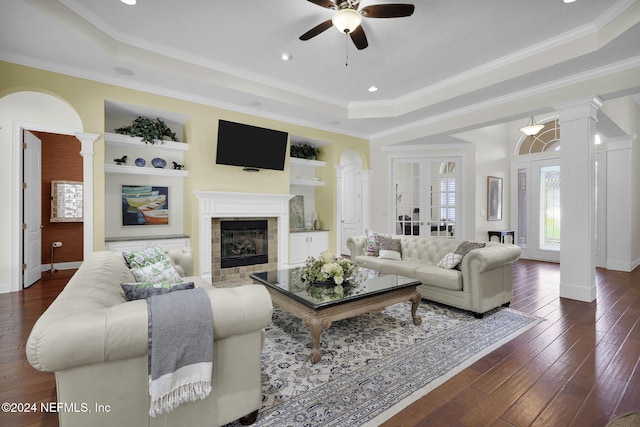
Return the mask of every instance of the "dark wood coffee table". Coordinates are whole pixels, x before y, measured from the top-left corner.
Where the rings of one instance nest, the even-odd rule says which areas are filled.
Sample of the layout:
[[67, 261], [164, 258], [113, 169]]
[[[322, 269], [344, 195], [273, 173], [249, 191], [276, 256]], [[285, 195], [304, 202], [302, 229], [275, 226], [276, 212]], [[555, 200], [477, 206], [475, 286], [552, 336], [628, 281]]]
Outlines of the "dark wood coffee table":
[[301, 267], [287, 270], [277, 270], [257, 273], [250, 276], [253, 280], [266, 286], [271, 295], [274, 305], [283, 309], [301, 320], [310, 332], [313, 346], [310, 355], [311, 362], [316, 363], [321, 360], [320, 343], [321, 332], [330, 327], [333, 321], [354, 317], [362, 314], [379, 311], [388, 306], [401, 302], [411, 301], [411, 314], [414, 325], [420, 325], [422, 320], [416, 313], [421, 297], [416, 288], [421, 283], [411, 278], [390, 274], [383, 274], [378, 271], [360, 268], [359, 278], [353, 286], [342, 296], [336, 296], [321, 298], [314, 296], [315, 292], [306, 291], [308, 286], [300, 279]]

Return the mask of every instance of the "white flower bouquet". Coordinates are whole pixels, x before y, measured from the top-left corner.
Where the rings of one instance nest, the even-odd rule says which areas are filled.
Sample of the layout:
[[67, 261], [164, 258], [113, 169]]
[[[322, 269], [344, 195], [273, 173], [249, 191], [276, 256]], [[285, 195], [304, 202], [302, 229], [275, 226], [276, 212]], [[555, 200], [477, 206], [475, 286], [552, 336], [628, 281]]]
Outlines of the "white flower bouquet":
[[311, 296], [324, 301], [331, 300], [349, 295], [354, 292], [356, 288], [356, 278], [358, 270], [356, 266], [349, 260], [345, 258], [337, 257], [326, 251], [318, 257], [309, 257], [306, 261], [301, 274], [301, 278], [306, 284], [306, 290]]

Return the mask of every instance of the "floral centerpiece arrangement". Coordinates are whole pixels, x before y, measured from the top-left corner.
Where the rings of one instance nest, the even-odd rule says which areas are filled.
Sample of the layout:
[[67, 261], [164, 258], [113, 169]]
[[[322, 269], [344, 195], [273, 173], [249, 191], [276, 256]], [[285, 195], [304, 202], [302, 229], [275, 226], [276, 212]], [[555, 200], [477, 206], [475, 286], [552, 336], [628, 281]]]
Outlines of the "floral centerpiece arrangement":
[[308, 257], [302, 270], [301, 278], [306, 284], [306, 289], [309, 294], [315, 298], [326, 301], [344, 297], [353, 293], [357, 287], [356, 280], [358, 269], [351, 261], [345, 258], [337, 257], [326, 251], [318, 257]]

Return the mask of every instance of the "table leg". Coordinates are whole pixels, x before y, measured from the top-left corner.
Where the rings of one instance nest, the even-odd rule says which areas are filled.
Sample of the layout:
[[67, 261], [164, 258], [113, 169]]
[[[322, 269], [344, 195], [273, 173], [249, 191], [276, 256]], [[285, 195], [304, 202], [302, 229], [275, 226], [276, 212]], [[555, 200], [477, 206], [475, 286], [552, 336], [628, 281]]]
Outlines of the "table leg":
[[320, 341], [321, 332], [331, 326], [332, 321], [327, 319], [309, 318], [304, 318], [303, 323], [309, 330], [311, 335], [312, 341], [312, 349], [310, 353], [310, 361], [315, 364], [321, 360]]
[[416, 313], [421, 301], [421, 296], [420, 294], [416, 292], [416, 293], [410, 300], [412, 303], [411, 314], [412, 312], [413, 323], [416, 325], [420, 325], [422, 322], [422, 320]]

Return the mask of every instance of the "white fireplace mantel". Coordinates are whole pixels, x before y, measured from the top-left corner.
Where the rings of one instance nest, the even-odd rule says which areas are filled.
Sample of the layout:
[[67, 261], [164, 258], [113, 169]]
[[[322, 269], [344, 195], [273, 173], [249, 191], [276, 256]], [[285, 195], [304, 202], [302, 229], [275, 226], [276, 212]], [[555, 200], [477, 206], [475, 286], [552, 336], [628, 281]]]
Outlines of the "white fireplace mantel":
[[212, 218], [244, 217], [276, 217], [278, 221], [278, 234], [277, 238], [278, 248], [278, 269], [288, 269], [289, 215], [289, 200], [294, 196], [289, 194], [245, 193], [196, 191], [194, 193], [199, 201], [198, 215], [199, 219], [199, 275], [210, 283], [212, 282]]

